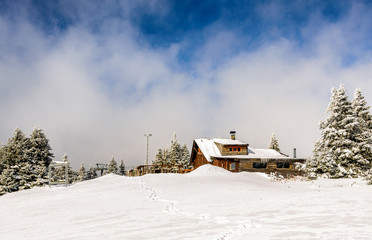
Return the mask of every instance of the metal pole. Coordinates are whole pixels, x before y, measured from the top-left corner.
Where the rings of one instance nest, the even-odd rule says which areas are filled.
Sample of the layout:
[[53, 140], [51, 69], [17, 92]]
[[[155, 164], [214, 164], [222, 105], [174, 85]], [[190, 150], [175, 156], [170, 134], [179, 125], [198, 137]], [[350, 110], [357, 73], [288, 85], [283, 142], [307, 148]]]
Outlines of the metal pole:
[[151, 134], [147, 134], [143, 135], [146, 137], [146, 158], [145, 165], [148, 165], [148, 157], [149, 153], [148, 155], [149, 143], [149, 137], [153, 135]]

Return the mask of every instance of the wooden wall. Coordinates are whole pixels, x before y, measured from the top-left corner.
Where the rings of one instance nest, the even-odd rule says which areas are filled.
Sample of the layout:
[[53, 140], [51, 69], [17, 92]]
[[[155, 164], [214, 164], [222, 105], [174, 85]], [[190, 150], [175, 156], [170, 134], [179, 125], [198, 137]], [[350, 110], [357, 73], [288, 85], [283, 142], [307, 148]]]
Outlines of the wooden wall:
[[[215, 143], [219, 150], [221, 154], [221, 155], [225, 156], [230, 155], [246, 155], [248, 154], [247, 145], [223, 145], [219, 143]], [[230, 148], [240, 148], [240, 151], [230, 151]]]
[[[230, 160], [222, 159], [214, 159], [212, 165], [221, 167], [232, 172], [239, 172], [240, 170], [239, 161]], [[235, 163], [235, 168], [233, 171], [231, 168], [231, 164], [232, 164]]]
[[193, 165], [194, 169], [198, 168], [200, 166], [205, 164], [209, 164], [209, 163], [202, 153], [203, 152], [198, 151], [195, 155], [195, 159], [193, 159]]
[[[292, 160], [288, 161], [271, 159], [267, 161], [265, 161], [261, 159], [242, 159], [244, 160], [240, 160], [240, 171], [259, 172], [263, 172], [267, 173], [278, 172], [285, 175], [289, 175], [290, 174], [295, 175], [299, 175], [304, 174], [296, 169], [295, 168], [295, 162], [300, 162], [302, 163], [306, 161], [301, 159], [296, 160]], [[259, 163], [266, 162], [266, 168], [253, 168], [253, 163], [256, 163], [254, 162]], [[279, 162], [283, 162], [281, 163], [288, 162], [289, 164], [289, 168], [277, 168], [277, 163]]]
[[[213, 159], [213, 162], [211, 163], [207, 161], [207, 160], [202, 153], [203, 152], [198, 151], [195, 155], [195, 159], [193, 159], [193, 168], [195, 169], [205, 164], [212, 164], [212, 165], [221, 167], [232, 172], [239, 172], [240, 170], [239, 161], [235, 161], [230, 159]], [[235, 163], [235, 169], [231, 170], [231, 164]]]

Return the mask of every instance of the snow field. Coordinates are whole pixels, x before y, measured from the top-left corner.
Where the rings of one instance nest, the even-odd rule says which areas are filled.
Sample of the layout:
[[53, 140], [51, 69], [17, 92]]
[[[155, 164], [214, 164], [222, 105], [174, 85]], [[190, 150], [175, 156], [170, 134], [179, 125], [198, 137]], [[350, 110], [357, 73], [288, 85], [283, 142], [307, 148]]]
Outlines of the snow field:
[[109, 175], [93, 180], [83, 182], [67, 187], [39, 188], [8, 194], [0, 197], [0, 239], [182, 239], [208, 239], [212, 240], [243, 239], [372, 239], [372, 207], [370, 203], [372, 196], [371, 186], [366, 185], [361, 179], [341, 179], [337, 180], [323, 179], [311, 182], [294, 181], [280, 182], [273, 181], [265, 175], [252, 173], [232, 173], [210, 165], [198, 169], [191, 173], [183, 175], [173, 174], [153, 174], [132, 178], [113, 175]]

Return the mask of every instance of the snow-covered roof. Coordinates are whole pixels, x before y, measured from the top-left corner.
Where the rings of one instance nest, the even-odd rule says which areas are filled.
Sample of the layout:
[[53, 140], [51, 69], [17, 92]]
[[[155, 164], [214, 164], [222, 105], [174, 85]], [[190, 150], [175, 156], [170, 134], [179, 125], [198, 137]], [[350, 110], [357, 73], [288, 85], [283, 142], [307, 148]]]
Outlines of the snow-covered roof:
[[[215, 143], [219, 143], [225, 145], [248, 145], [237, 140], [226, 139], [222, 139], [218, 138], [217, 139], [209, 138], [201, 138], [199, 139], [195, 139], [196, 144], [198, 145], [201, 151], [207, 160], [207, 161], [212, 162], [212, 158], [219, 158], [224, 157], [222, 158], [241, 159], [256, 159], [254, 158], [261, 159], [290, 159], [287, 156], [278, 152], [273, 149], [255, 149], [248, 146], [248, 155], [222, 155]], [[236, 144], [230, 144], [234, 142]]]
[[217, 138], [212, 140], [216, 143], [218, 143], [224, 145], [249, 145], [246, 143], [244, 143], [238, 140], [229, 139], [225, 139]]

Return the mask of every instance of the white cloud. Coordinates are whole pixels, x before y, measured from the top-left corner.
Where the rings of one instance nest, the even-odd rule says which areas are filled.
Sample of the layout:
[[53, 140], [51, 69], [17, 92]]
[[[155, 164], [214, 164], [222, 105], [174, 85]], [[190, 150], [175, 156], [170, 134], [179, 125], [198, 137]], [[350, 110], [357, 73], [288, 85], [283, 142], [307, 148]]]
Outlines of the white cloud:
[[[142, 164], [145, 158], [145, 133], [152, 133], [150, 140], [150, 158], [154, 156], [157, 148], [165, 147], [175, 130], [181, 142], [190, 145], [195, 137], [228, 137], [229, 130], [236, 130], [240, 139], [247, 141], [253, 147], [267, 147], [272, 131], [276, 133], [283, 151], [291, 154], [293, 147], [297, 147], [299, 156], [305, 157], [309, 155], [319, 134], [317, 122], [325, 117], [324, 113], [330, 97], [330, 88], [344, 82], [351, 98], [355, 87], [360, 87], [368, 102], [372, 103], [371, 59], [358, 52], [359, 59], [364, 59], [348, 66], [342, 65], [343, 49], [353, 43], [353, 38], [334, 43], [348, 34], [344, 29], [345, 24], [351, 25], [351, 18], [337, 24], [328, 24], [324, 21], [322, 27], [314, 33], [309, 30], [314, 26], [307, 25], [308, 49], [300, 49], [297, 43], [284, 38], [271, 42], [262, 42], [256, 50], [233, 55], [232, 47], [243, 45], [234, 32], [225, 30], [218, 26], [208, 30], [206, 42], [192, 60], [197, 73], [184, 71], [178, 65], [177, 54], [185, 43], [174, 44], [168, 48], [155, 49], [138, 40], [139, 35], [128, 20], [106, 19], [107, 28], [98, 35], [90, 31], [83, 22], [56, 36], [48, 36], [26, 22], [12, 23], [4, 18], [0, 19], [0, 28], [9, 34], [1, 37], [0, 78], [2, 123], [0, 127], [0, 141], [6, 142], [16, 125], [28, 134], [34, 126], [40, 126], [45, 132], [58, 160], [66, 151], [76, 169], [82, 161], [86, 164], [109, 161], [113, 155], [119, 160], [123, 158], [128, 166]], [[215, 69], [215, 59], [221, 60]]]

